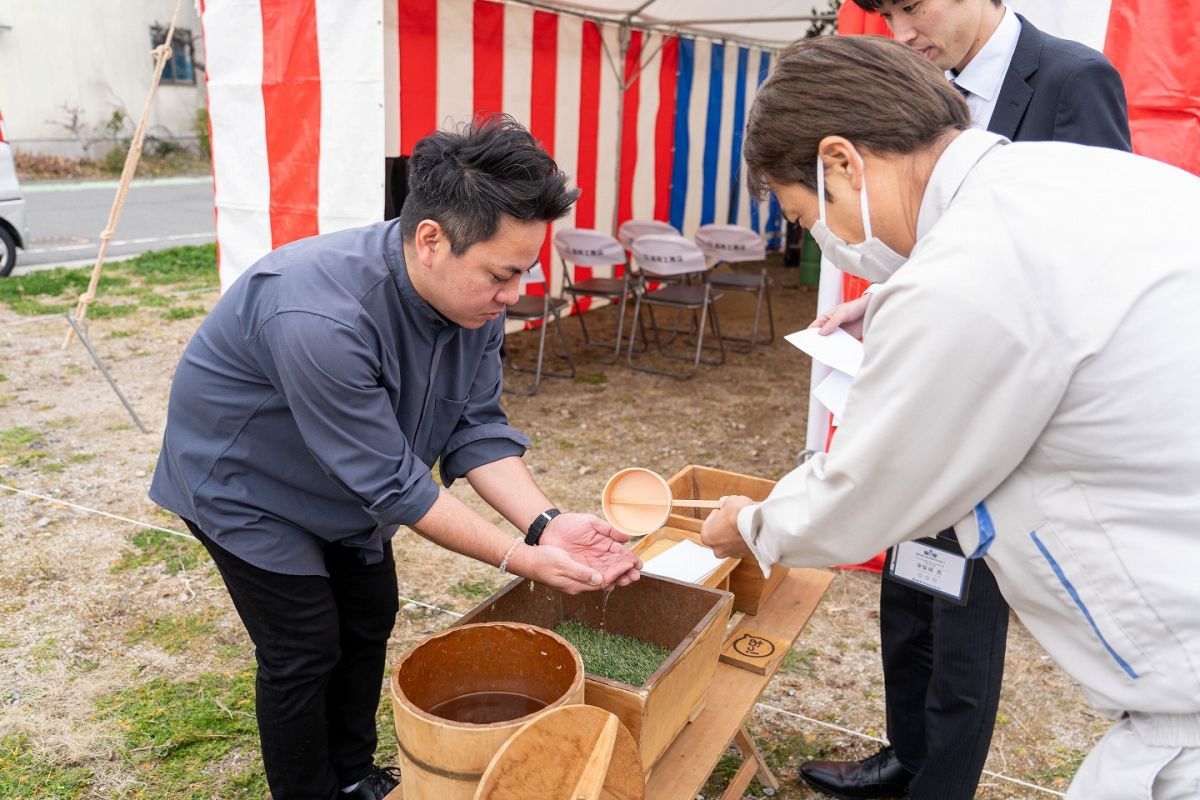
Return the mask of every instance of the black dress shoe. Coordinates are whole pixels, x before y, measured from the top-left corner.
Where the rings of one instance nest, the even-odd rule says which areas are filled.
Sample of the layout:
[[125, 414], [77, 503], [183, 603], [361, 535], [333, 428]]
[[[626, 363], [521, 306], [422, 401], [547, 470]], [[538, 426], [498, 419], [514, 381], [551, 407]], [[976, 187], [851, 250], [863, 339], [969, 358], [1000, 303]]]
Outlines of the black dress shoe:
[[894, 798], [906, 796], [908, 786], [914, 775], [900, 763], [891, 747], [885, 747], [875, 754], [859, 762], [829, 761], [809, 761], [800, 766], [800, 777], [813, 788], [820, 792], [844, 800], [867, 800], [871, 798]]
[[381, 767], [375, 766], [358, 784], [352, 792], [343, 792], [338, 796], [347, 800], [383, 800], [400, 785], [400, 770], [395, 767]]

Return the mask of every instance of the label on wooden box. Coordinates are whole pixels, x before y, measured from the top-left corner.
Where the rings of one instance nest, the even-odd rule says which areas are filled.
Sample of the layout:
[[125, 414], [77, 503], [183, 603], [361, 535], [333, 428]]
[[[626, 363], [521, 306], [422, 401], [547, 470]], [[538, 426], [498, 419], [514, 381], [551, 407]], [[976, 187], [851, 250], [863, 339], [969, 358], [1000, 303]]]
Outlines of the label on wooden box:
[[787, 640], [774, 638], [755, 631], [740, 631], [726, 645], [720, 656], [720, 661], [760, 674], [766, 674], [787, 651], [789, 644]]

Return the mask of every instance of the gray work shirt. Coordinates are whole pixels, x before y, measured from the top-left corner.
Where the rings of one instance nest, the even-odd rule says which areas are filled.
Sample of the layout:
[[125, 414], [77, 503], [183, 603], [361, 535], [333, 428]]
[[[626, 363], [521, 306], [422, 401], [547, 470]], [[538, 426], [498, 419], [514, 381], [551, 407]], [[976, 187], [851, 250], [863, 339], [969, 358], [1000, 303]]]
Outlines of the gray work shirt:
[[186, 348], [172, 383], [164, 441], [149, 493], [154, 502], [195, 523], [220, 546], [246, 562], [276, 573], [327, 576], [322, 550], [328, 541], [359, 548], [365, 563], [376, 563], [399, 525], [420, 521], [439, 495], [429, 467], [438, 457], [444, 485], [476, 467], [523, 453], [531, 441], [510, 426], [499, 404], [504, 316], [473, 331], [450, 322], [423, 300], [411, 283], [404, 261], [399, 224], [394, 221], [302, 240], [267, 254], [228, 289]]

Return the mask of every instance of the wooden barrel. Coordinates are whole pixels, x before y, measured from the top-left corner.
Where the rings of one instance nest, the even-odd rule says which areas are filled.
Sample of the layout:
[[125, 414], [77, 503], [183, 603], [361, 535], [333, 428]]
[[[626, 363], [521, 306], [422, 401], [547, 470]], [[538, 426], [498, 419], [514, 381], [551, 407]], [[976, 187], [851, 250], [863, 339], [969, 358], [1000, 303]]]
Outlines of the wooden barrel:
[[395, 726], [399, 747], [404, 797], [413, 800], [471, 800], [492, 757], [522, 725], [544, 709], [583, 703], [585, 671], [579, 654], [569, 643], [549, 630], [519, 623], [484, 623], [453, 628], [427, 638], [404, 655], [396, 665], [391, 680]]

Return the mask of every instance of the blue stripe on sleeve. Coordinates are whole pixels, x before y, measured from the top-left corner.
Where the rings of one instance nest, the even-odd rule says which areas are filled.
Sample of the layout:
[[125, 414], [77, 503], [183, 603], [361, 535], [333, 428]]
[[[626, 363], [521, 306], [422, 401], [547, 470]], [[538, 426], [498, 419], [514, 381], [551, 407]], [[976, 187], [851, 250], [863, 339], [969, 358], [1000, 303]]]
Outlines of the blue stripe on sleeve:
[[1127, 675], [1136, 680], [1139, 676], [1132, 668], [1114, 649], [1105, 638], [1075, 588], [1066, 576], [1060, 566], [1041, 541], [1034, 531], [1030, 535], [1043, 556], [1048, 562], [1057, 577], [1091, 626], [1098, 639], [1112, 657]]

